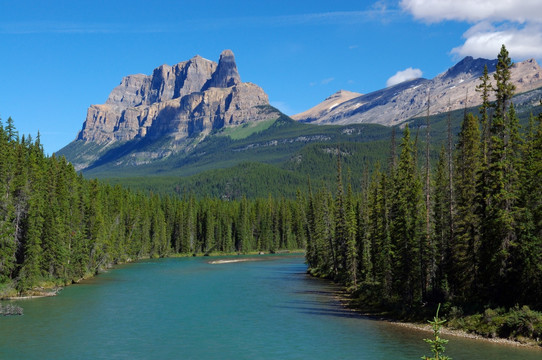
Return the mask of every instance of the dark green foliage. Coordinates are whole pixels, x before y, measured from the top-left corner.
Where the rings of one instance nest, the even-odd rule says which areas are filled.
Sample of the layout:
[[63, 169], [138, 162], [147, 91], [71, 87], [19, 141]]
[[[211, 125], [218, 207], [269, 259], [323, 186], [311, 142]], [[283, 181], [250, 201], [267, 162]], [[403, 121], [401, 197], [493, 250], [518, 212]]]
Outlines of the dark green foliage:
[[7, 128], [0, 127], [0, 283], [9, 283], [21, 293], [45, 284], [60, 284], [69, 283], [94, 274], [115, 263], [148, 257], [161, 257], [176, 253], [184, 254], [222, 252], [274, 251], [284, 249], [296, 249], [305, 245], [304, 207], [301, 194], [298, 202], [284, 198], [260, 200], [248, 200], [245, 196], [240, 200], [230, 201], [208, 198], [197, 200], [193, 197], [162, 197], [155, 194], [145, 195], [93, 180], [85, 180], [64, 157], [45, 157], [38, 137], [35, 142], [29, 137], [19, 139], [10, 118]]
[[512, 259], [510, 252], [517, 238], [517, 204], [520, 185], [518, 175], [521, 159], [520, 149], [522, 140], [519, 135], [519, 126], [514, 107], [509, 103], [513, 93], [514, 87], [510, 82], [510, 68], [512, 64], [504, 45], [499, 55], [495, 77], [496, 83], [495, 92], [497, 100], [495, 106], [495, 113], [491, 121], [487, 160], [484, 166], [483, 182], [482, 184], [483, 192], [482, 237], [480, 256], [481, 279], [484, 286], [484, 295], [487, 301], [496, 299], [500, 304], [507, 300], [503, 294], [508, 292], [507, 286], [508, 276]]
[[[520, 303], [541, 311], [542, 305], [542, 115], [532, 116], [526, 131], [521, 132], [521, 117], [510, 102], [512, 91], [507, 73], [510, 63], [504, 50], [499, 57], [497, 99], [492, 112], [486, 99], [481, 112], [481, 124], [476, 116], [459, 112], [431, 117], [429, 147], [411, 139], [410, 125], [405, 127], [398, 157], [393, 140], [390, 148], [379, 126], [320, 127], [279, 119], [265, 130], [232, 140], [227, 134], [216, 134], [197, 146], [198, 151], [182, 159], [166, 160], [175, 170], [182, 164], [189, 177], [178, 176], [117, 180], [143, 191], [135, 192], [113, 185], [83, 179], [64, 158], [45, 157], [38, 139], [18, 138], [14, 128], [0, 128], [0, 282], [14, 281], [21, 292], [46, 281], [69, 282], [90, 275], [111, 264], [138, 258], [198, 253], [268, 251], [306, 247], [306, 259], [311, 273], [347, 284], [368, 303], [405, 314], [428, 308], [423, 304], [446, 303], [445, 309], [461, 308], [468, 312], [480, 311], [487, 305], [510, 308]], [[493, 95], [487, 79], [482, 78], [481, 96]], [[415, 130], [427, 125], [427, 118], [410, 122]], [[300, 134], [322, 140], [301, 145]], [[271, 151], [263, 146], [274, 140], [283, 145]], [[425, 190], [419, 162], [424, 163]], [[310, 176], [308, 192], [300, 191]], [[222, 150], [216, 163], [210, 159]], [[424, 147], [429, 157], [420, 156]], [[458, 133], [456, 147], [451, 144]]]
[[430, 256], [432, 260], [431, 269], [430, 267], [432, 281], [433, 297], [440, 302], [449, 297], [449, 275], [455, 275], [450, 270], [450, 266], [453, 264], [451, 260], [452, 252], [451, 250], [452, 246], [450, 226], [450, 217], [449, 174], [448, 157], [445, 149], [443, 145], [434, 175], [433, 225], [432, 242], [430, 250]]
[[[271, 164], [281, 168], [299, 170], [297, 165], [311, 166], [310, 160], [300, 162], [298, 154], [303, 155], [305, 147], [322, 145], [333, 148], [339, 143], [358, 144], [357, 152], [363, 151], [368, 158], [381, 157], [380, 151], [388, 144], [378, 142], [389, 136], [390, 128], [374, 124], [354, 124], [346, 126], [324, 126], [299, 123], [283, 115], [266, 129], [241, 138], [233, 139], [221, 132], [213, 133], [200, 142], [193, 138], [194, 143], [179, 144], [171, 143], [173, 139], [165, 138], [156, 141], [135, 139], [127, 143], [116, 144], [113, 148], [80, 141], [73, 142], [58, 152], [69, 160], [85, 163], [85, 158], [100, 157], [97, 161], [84, 170], [86, 176], [99, 178], [152, 176], [157, 177], [185, 177], [211, 170], [230, 168], [241, 163], [260, 163]], [[157, 152], [162, 147], [167, 148], [171, 146], [188, 146], [184, 151], [180, 151], [162, 160], [134, 166], [130, 156], [135, 150], [139, 153]], [[232, 129], [224, 129], [225, 133]], [[378, 143], [374, 147], [373, 142]]]
[[480, 335], [491, 338], [498, 337], [502, 337], [511, 338], [520, 341], [524, 341], [527, 339], [540, 339], [542, 336], [542, 313], [533, 310], [526, 306], [514, 306], [508, 312], [503, 308], [489, 309], [485, 309], [482, 313], [478, 314], [464, 316], [458, 309], [451, 313], [451, 317], [448, 325], [454, 328], [461, 328]]
[[[422, 184], [417, 141], [412, 141], [409, 126], [405, 127], [398, 160], [392, 157], [389, 168], [383, 171], [376, 167], [369, 185], [360, 186], [362, 193], [356, 197], [344, 194], [340, 165], [335, 200], [331, 202], [329, 192], [309, 193], [307, 237], [309, 239], [307, 257], [310, 272], [335, 279], [347, 285], [357, 284], [352, 291], [367, 306], [390, 310], [405, 315], [424, 311], [424, 304], [446, 303], [446, 309], [461, 308], [472, 314], [488, 306], [498, 306], [510, 309], [517, 304], [527, 305], [537, 310], [542, 310], [542, 122], [542, 113], [531, 117], [526, 131], [522, 131], [516, 108], [510, 101], [513, 94], [509, 71], [511, 62], [503, 46], [497, 68], [495, 89], [490, 88], [486, 73], [482, 78], [480, 87], [484, 103], [481, 110], [482, 125], [477, 117], [469, 113], [464, 114], [455, 149], [452, 145], [454, 127], [450, 126], [447, 149], [443, 146], [432, 176], [428, 176], [429, 163], [425, 157], [425, 195]], [[532, 312], [511, 310], [515, 315], [503, 321], [516, 329], [523, 320], [531, 324]], [[358, 244], [351, 248], [347, 229], [353, 220]], [[497, 99], [492, 115], [487, 101], [493, 90]], [[348, 217], [351, 201], [355, 202], [356, 216]]]
[[[354, 124], [341, 126], [298, 123], [284, 116], [278, 119], [270, 126], [242, 137], [232, 136], [247, 129], [228, 129], [211, 134], [201, 142], [190, 143], [186, 151], [182, 150], [165, 159], [133, 167], [133, 158], [122, 156], [126, 151], [137, 148], [139, 153], [157, 152], [160, 146], [180, 145], [168, 143], [169, 139], [163, 139], [159, 142], [146, 141], [107, 147], [93, 143], [73, 142], [57, 153], [71, 161], [82, 162], [95, 156], [102, 156], [104, 151], [112, 152], [107, 156], [120, 156], [121, 165], [116, 166], [116, 161], [103, 163], [83, 171], [87, 177], [97, 177], [113, 184], [120, 184], [137, 191], [151, 192], [163, 195], [175, 195], [182, 196], [191, 192], [197, 199], [207, 196], [240, 200], [244, 194], [248, 199], [266, 197], [270, 194], [274, 197], [284, 196], [291, 199], [295, 198], [297, 190], [305, 187], [307, 176], [311, 176], [315, 190], [325, 185], [332, 193], [336, 182], [334, 149], [339, 145], [343, 154], [342, 162], [345, 169], [349, 169], [353, 175], [351, 181], [354, 192], [358, 192], [362, 185], [362, 173], [371, 174], [377, 161], [387, 170], [391, 151], [388, 139], [396, 129], [374, 124]], [[447, 141], [448, 114], [431, 115], [430, 138], [430, 156], [431, 168], [436, 164], [441, 144]], [[532, 105], [534, 99], [542, 97], [541, 89], [520, 96], [517, 114], [521, 125], [527, 124], [530, 111], [538, 113], [540, 108]], [[459, 133], [464, 114], [464, 110], [450, 112], [451, 130], [454, 134]], [[426, 127], [427, 117], [407, 120], [412, 131]], [[420, 161], [425, 161], [424, 156], [419, 155]], [[476, 108], [466, 109], [477, 113]], [[420, 152], [424, 147], [420, 144]]]
[[391, 238], [396, 250], [394, 262], [394, 286], [396, 293], [402, 297], [407, 307], [411, 307], [416, 302], [421, 301], [424, 280], [421, 276], [421, 268], [424, 264], [418, 260], [420, 252], [423, 251], [424, 227], [423, 217], [425, 213], [424, 206], [421, 180], [417, 171], [414, 155], [415, 151], [414, 144], [410, 137], [410, 132], [407, 126], [404, 133], [395, 181], [394, 195], [392, 206], [393, 215], [391, 229]]
[[478, 261], [477, 257], [480, 247], [480, 200], [477, 187], [480, 182], [480, 171], [482, 167], [483, 154], [480, 145], [481, 136], [477, 117], [469, 113], [463, 123], [459, 137], [455, 159], [456, 175], [454, 179], [455, 199], [457, 211], [455, 215], [456, 233], [450, 248], [450, 262], [451, 266], [448, 270], [452, 275], [450, 279], [452, 296], [463, 301], [475, 296], [479, 287]]

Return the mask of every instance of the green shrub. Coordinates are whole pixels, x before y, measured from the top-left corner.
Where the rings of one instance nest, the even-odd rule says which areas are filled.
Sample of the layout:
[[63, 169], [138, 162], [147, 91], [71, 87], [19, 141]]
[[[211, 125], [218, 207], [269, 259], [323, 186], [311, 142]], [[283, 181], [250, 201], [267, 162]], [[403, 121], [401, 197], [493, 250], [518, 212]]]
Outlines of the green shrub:
[[523, 337], [530, 338], [539, 338], [542, 334], [539, 330], [542, 330], [542, 313], [531, 310], [528, 306], [516, 306], [510, 310], [506, 317], [506, 321], [502, 330], [503, 335], [508, 337], [515, 338]]

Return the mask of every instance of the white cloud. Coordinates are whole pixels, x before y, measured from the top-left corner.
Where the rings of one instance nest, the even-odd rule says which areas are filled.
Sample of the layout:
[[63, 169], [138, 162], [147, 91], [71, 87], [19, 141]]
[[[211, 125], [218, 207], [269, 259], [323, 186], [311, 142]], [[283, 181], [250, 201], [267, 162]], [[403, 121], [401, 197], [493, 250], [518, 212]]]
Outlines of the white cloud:
[[386, 85], [387, 87], [395, 85], [401, 83], [405, 81], [416, 79], [421, 77], [423, 72], [419, 69], [414, 69], [410, 67], [402, 71], [399, 71], [394, 75], [388, 79]]
[[412, 14], [415, 18], [429, 22], [437, 22], [449, 20], [470, 22], [475, 24], [462, 36], [465, 40], [464, 44], [451, 50], [451, 53], [462, 57], [469, 55], [474, 57], [495, 58], [503, 44], [507, 47], [511, 57], [517, 59], [533, 58], [542, 59], [542, 1], [538, 0], [407, 0], [401, 0], [400, 5], [402, 9]]
[[473, 27], [464, 34], [465, 42], [463, 45], [452, 49], [452, 53], [456, 54], [462, 57], [469, 55], [474, 57], [495, 58], [499, 52], [503, 43], [506, 47], [510, 54], [514, 58], [526, 58], [533, 57], [538, 59], [542, 58], [542, 26], [538, 25], [528, 25], [522, 28], [516, 28], [508, 26], [497, 28], [484, 23]]
[[528, 22], [542, 22], [542, 1], [538, 0], [430, 0], [401, 0], [400, 5], [403, 9], [411, 13], [415, 18], [424, 20], [430, 22], [438, 22], [444, 20], [457, 20], [462, 21], [477, 22], [485, 20], [498, 21], [512, 21], [521, 23]]

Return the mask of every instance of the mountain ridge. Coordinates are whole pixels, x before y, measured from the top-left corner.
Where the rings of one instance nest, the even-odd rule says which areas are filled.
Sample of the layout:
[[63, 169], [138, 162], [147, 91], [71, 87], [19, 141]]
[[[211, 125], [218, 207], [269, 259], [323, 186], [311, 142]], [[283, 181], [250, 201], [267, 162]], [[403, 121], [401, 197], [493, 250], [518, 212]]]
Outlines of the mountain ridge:
[[[496, 66], [496, 60], [465, 58], [444, 72], [431, 79], [420, 78], [403, 82], [398, 84], [347, 100], [328, 110], [320, 111], [323, 105], [327, 103], [327, 99], [309, 110], [292, 116], [295, 120], [319, 124], [334, 124], [343, 125], [357, 123], [375, 123], [390, 126], [396, 125], [427, 112], [428, 98], [430, 102], [429, 112], [433, 115], [466, 107], [478, 106], [481, 102], [480, 97], [475, 90], [486, 64], [491, 78]], [[514, 65], [511, 71], [511, 80], [516, 86], [516, 93], [521, 93], [542, 87], [542, 69], [533, 58]]]
[[[358, 128], [351, 125], [400, 125], [406, 122], [418, 122], [414, 117], [426, 115], [428, 90], [437, 89], [431, 95], [431, 110], [436, 118], [450, 109], [449, 103], [461, 103], [460, 109], [475, 108], [479, 96], [472, 88], [476, 86], [484, 65], [494, 69], [495, 60], [466, 58], [432, 80], [419, 78], [366, 94], [361, 94], [343, 90], [334, 93], [312, 110], [312, 118], [292, 120], [270, 105], [264, 91], [254, 83], [242, 83], [232, 51], [226, 50], [221, 55], [218, 63], [197, 56], [175, 65], [161, 65], [150, 75], [137, 74], [124, 77], [119, 86], [112, 90], [105, 104], [90, 106], [85, 123], [77, 139], [59, 151], [56, 155], [64, 155], [76, 169], [90, 175], [103, 177], [133, 174], [193, 174], [204, 169], [233, 166], [241, 161], [282, 162], [295, 155], [304, 147], [319, 143], [332, 144], [338, 139], [336, 132], [348, 134], [342, 141], [350, 142], [365, 137], [364, 141], [382, 140], [385, 129], [375, 131], [365, 127]], [[540, 85], [540, 66], [532, 59], [516, 65], [521, 71], [511, 73], [520, 91]], [[521, 93], [522, 109], [527, 109], [541, 98], [542, 86], [537, 90]], [[367, 121], [358, 121], [360, 115], [373, 117]], [[317, 125], [344, 125], [337, 129]], [[468, 103], [464, 103], [466, 90], [469, 94]]]
[[156, 68], [151, 75], [136, 74], [124, 77], [119, 85], [112, 90], [105, 104], [91, 105], [88, 110], [86, 119], [76, 139], [104, 144], [113, 141], [124, 141], [153, 134], [154, 136], [171, 135], [177, 139], [191, 136], [196, 132], [202, 132], [227, 125], [234, 125], [252, 121], [258, 121], [258, 111], [253, 111], [256, 107], [269, 104], [267, 94], [257, 85], [250, 83], [242, 83], [235, 62], [232, 50], [223, 50], [218, 64], [198, 56], [172, 66], [162, 65]]
[[102, 155], [107, 148], [120, 146], [125, 142], [141, 139], [156, 140], [167, 138], [171, 140], [166, 149], [148, 154], [149, 161], [169, 156], [172, 153], [183, 150], [196, 139], [200, 141], [216, 129], [266, 120], [279, 117], [281, 113], [270, 106], [267, 94], [258, 86], [249, 82], [242, 82], [231, 50], [224, 50], [221, 54], [218, 64], [197, 55], [190, 59], [171, 66], [165, 64], [156, 68], [151, 75], [138, 74], [125, 76], [119, 85], [112, 90], [105, 103], [90, 106], [84, 123], [75, 140], [85, 143], [93, 143], [101, 146], [101, 151], [89, 153], [84, 161], [74, 163], [75, 169], [80, 170], [88, 167]]

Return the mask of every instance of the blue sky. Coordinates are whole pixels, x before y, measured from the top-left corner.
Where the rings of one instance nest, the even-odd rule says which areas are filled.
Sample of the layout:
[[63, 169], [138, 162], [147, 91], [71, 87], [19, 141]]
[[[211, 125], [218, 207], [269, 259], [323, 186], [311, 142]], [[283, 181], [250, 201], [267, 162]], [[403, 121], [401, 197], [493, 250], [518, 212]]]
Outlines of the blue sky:
[[222, 49], [233, 49], [242, 80], [256, 83], [266, 91], [271, 103], [290, 115], [306, 110], [340, 89], [367, 93], [410, 77], [431, 78], [444, 71], [465, 56], [495, 58], [502, 43], [506, 44], [515, 61], [529, 58], [542, 59], [542, 1], [538, 0], [443, 0], [349, 1], [292, 0], [258, 1], [239, 0], [219, 1], [136, 1], [132, 0], [8, 1], [0, 0], [0, 116], [4, 122], [11, 115], [20, 133], [36, 135], [39, 129], [47, 154], [57, 151], [75, 138], [83, 123], [88, 105], [104, 103], [109, 93], [125, 75], [139, 73], [150, 74], [155, 67], [165, 63], [171, 65], [188, 59], [197, 54], [216, 62]]

